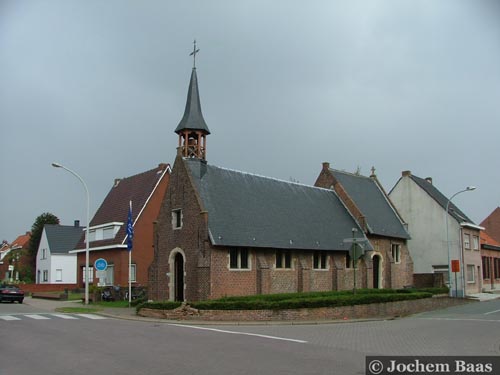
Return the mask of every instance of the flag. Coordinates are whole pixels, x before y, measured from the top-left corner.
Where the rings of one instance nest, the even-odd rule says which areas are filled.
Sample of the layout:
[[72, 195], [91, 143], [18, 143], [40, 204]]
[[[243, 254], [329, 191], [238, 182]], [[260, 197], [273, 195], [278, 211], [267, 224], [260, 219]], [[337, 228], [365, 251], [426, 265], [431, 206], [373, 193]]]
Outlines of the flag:
[[131, 251], [133, 246], [133, 240], [134, 232], [132, 216], [132, 203], [130, 200], [129, 213], [128, 211], [127, 231], [127, 237], [128, 235], [127, 242], [127, 247], [128, 251]]

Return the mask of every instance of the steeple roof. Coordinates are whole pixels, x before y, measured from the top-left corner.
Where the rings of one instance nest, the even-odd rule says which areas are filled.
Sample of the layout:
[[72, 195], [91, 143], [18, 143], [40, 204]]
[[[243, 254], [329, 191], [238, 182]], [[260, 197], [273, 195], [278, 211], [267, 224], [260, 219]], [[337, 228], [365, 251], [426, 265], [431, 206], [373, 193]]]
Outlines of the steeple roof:
[[206, 134], [210, 134], [210, 132], [202, 114], [199, 95], [197, 76], [195, 67], [193, 67], [190, 81], [185, 110], [183, 117], [174, 132], [178, 134], [185, 130], [200, 130], [206, 132]]

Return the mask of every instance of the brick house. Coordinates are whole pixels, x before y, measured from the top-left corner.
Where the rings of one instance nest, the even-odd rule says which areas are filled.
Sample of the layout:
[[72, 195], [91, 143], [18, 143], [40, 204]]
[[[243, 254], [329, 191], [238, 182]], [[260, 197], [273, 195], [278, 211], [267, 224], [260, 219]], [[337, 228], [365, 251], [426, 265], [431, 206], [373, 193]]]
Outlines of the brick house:
[[[366, 230], [349, 210], [334, 189], [299, 184], [223, 168], [209, 164], [206, 160], [206, 139], [210, 132], [201, 112], [196, 69], [193, 67], [184, 115], [175, 131], [179, 137], [179, 145], [168, 188], [159, 213], [154, 233], [154, 257], [149, 274], [149, 297], [154, 300], [169, 300], [192, 301], [218, 298], [222, 296], [353, 289], [356, 272], [352, 264], [357, 264], [356, 286], [364, 287], [407, 286], [410, 275], [403, 274], [411, 268], [411, 261], [405, 246], [407, 234], [399, 217], [393, 212], [391, 218], [398, 222], [398, 235], [381, 235], [371, 233], [372, 238], [382, 243], [384, 264], [376, 281], [372, 272], [374, 255], [381, 256], [382, 252], [375, 249], [365, 234]], [[353, 262], [350, 241], [355, 234], [358, 241], [363, 241], [365, 254], [357, 262]], [[387, 254], [386, 243], [399, 245], [399, 263], [389, 266], [391, 255]]]
[[500, 289], [500, 243], [492, 238], [485, 231], [481, 231], [480, 238], [481, 248], [482, 266], [483, 290], [487, 291], [498, 290]]
[[489, 215], [483, 220], [480, 224], [488, 235], [497, 242], [500, 243], [500, 207], [498, 207]]
[[[23, 279], [32, 277], [31, 272], [31, 264], [30, 260], [33, 258], [29, 255], [29, 243], [31, 236], [31, 232], [27, 232], [24, 234], [19, 236], [10, 244], [3, 242], [0, 250], [0, 281], [18, 281]], [[9, 271], [9, 266], [14, 266], [13, 270]]]
[[[159, 164], [156, 168], [133, 176], [121, 179], [115, 179], [113, 186], [90, 222], [89, 249], [89, 263], [90, 275], [89, 282], [95, 285], [99, 282], [103, 285], [123, 286], [128, 285], [128, 257], [126, 228], [130, 201], [132, 204], [134, 235], [132, 254], [132, 282], [134, 286], [147, 285], [148, 281], [148, 268], [153, 258], [153, 224], [157, 216], [168, 185], [171, 170], [169, 164]], [[71, 253], [77, 253], [77, 282], [80, 286], [84, 287], [85, 251], [85, 235], [83, 235], [75, 249]], [[93, 264], [98, 258], [104, 258], [107, 262], [106, 278], [97, 280]]]
[[365, 234], [375, 250], [365, 253], [365, 260], [367, 267], [367, 278], [364, 287], [373, 288], [401, 288], [405, 286], [413, 285], [413, 263], [407, 247], [407, 240], [410, 238], [404, 222], [376, 177], [374, 167], [370, 177], [350, 173], [330, 168], [330, 164], [325, 162], [314, 186], [333, 189], [338, 195], [353, 216], [360, 224]]
[[[407, 223], [411, 238], [408, 242], [408, 247], [414, 263], [414, 271], [417, 278], [432, 275], [439, 275], [446, 283], [451, 285], [451, 289], [454, 295], [462, 296], [469, 293], [479, 293], [482, 289], [482, 263], [479, 242], [480, 230], [484, 228], [474, 224], [472, 220], [442, 193], [437, 188], [430, 177], [424, 179], [414, 175], [409, 171], [403, 171], [402, 176], [389, 193], [390, 198]], [[452, 261], [456, 261], [459, 265], [459, 272], [453, 273], [450, 281], [449, 277]], [[446, 210], [449, 201], [448, 213]], [[446, 226], [448, 222], [448, 231]]]

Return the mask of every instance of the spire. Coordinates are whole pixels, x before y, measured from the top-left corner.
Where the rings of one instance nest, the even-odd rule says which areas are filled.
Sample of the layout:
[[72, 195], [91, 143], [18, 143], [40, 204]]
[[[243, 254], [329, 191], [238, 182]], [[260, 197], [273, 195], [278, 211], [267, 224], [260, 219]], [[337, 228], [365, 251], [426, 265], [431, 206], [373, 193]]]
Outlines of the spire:
[[174, 132], [178, 134], [185, 130], [200, 130], [206, 132], [206, 134], [210, 134], [207, 124], [206, 124], [202, 114], [199, 95], [197, 75], [196, 72], [195, 66], [192, 71], [184, 114], [180, 122]]
[[200, 51], [196, 47], [196, 41], [194, 41], [194, 45], [193, 52], [189, 54], [193, 57], [193, 65], [184, 114], [175, 131], [179, 136], [179, 151], [181, 156], [188, 158], [196, 158], [205, 160], [206, 156], [206, 137], [210, 132], [202, 114], [200, 102], [196, 69], [196, 54]]

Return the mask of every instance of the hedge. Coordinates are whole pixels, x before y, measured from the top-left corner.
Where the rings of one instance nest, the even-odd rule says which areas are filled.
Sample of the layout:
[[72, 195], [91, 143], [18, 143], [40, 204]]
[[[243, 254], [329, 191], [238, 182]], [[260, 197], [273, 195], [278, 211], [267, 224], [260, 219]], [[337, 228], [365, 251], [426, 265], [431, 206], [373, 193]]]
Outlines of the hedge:
[[[415, 289], [403, 289], [399, 290], [383, 289], [360, 289], [354, 294], [350, 291], [295, 293], [264, 295], [259, 295], [236, 297], [226, 297], [220, 299], [189, 303], [192, 308], [203, 310], [255, 310], [268, 309], [273, 310], [307, 308], [333, 307], [388, 302], [426, 298], [432, 297], [433, 294], [438, 294], [430, 291], [423, 291]], [[144, 308], [154, 309], [171, 310], [181, 306], [181, 302], [147, 302], [137, 306], [137, 310]], [[435, 291], [441, 293], [441, 289]]]

